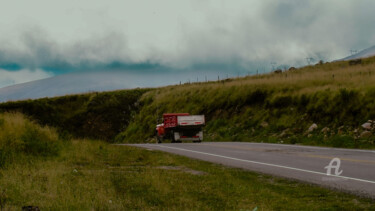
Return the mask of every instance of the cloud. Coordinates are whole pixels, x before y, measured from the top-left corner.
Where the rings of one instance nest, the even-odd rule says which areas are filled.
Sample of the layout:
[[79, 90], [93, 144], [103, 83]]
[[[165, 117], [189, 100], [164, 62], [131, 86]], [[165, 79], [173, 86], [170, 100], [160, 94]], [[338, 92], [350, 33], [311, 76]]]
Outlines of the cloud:
[[227, 15], [220, 19], [220, 10], [212, 13], [202, 28], [185, 30], [181, 39], [181, 45], [179, 53], [175, 54], [167, 60], [170, 64], [179, 61], [184, 64], [206, 62], [241, 63], [248, 66], [252, 64], [267, 65], [271, 62], [277, 62], [277, 64], [300, 65], [306, 65], [305, 57], [313, 57], [317, 63], [320, 59], [330, 61], [344, 57], [350, 53], [350, 49], [360, 50], [375, 45], [375, 27], [368, 27], [374, 25], [375, 14], [367, 8], [375, 8], [375, 1], [325, 1], [321, 0], [309, 1], [288, 0], [282, 1], [266, 0], [261, 4], [257, 6], [257, 10], [247, 13], [238, 9], [239, 14], [226, 21]]
[[15, 71], [10, 71], [2, 69], [0, 69], [0, 87], [3, 87], [21, 83], [47, 78], [52, 76], [52, 74], [44, 71], [40, 69], [31, 70], [29, 69], [23, 69]]
[[106, 32], [101, 35], [89, 37], [82, 40], [76, 40], [67, 44], [60, 43], [49, 36], [47, 32], [39, 27], [33, 26], [19, 33], [18, 37], [12, 37], [12, 40], [6, 40], [9, 42], [1, 42], [8, 44], [5, 46], [0, 46], [0, 65], [4, 67], [10, 64], [16, 64], [20, 66], [32, 69], [38, 68], [51, 69], [52, 71], [67, 70], [72, 70], [81, 68], [91, 68], [98, 65], [107, 64], [116, 61], [126, 61], [130, 58], [126, 54], [126, 48], [123, 34], [119, 32]]
[[[188, 70], [199, 68], [209, 70], [223, 70], [231, 74], [238, 72], [254, 72], [258, 69], [271, 70], [270, 62], [275, 62], [279, 65], [299, 66], [306, 64], [305, 57], [312, 57], [317, 61], [321, 59], [326, 61], [338, 59], [350, 55], [350, 49], [360, 50], [375, 45], [375, 14], [372, 10], [375, 6], [375, 2], [371, 0], [354, 1], [346, 0], [334, 0], [330, 1], [318, 0], [303, 1], [297, 0], [271, 0], [251, 1], [239, 0], [235, 2], [221, 0], [209, 1], [183, 1], [182, 4], [167, 0], [156, 3], [146, 2], [136, 3], [128, 1], [114, 1], [110, 6], [102, 3], [86, 5], [81, 2], [61, 4], [58, 11], [47, 2], [43, 1], [48, 9], [36, 14], [24, 9], [17, 14], [9, 13], [0, 9], [0, 16], [6, 14], [9, 20], [20, 27], [8, 28], [0, 22], [0, 32], [4, 35], [0, 39], [0, 67], [14, 67], [45, 70], [57, 74], [73, 71], [114, 68], [135, 69], [142, 71], [142, 67], [149, 69], [156, 66], [159, 72], [163, 69]], [[20, 17], [29, 17], [30, 20], [17, 21]], [[34, 2], [30, 7], [37, 7]]]

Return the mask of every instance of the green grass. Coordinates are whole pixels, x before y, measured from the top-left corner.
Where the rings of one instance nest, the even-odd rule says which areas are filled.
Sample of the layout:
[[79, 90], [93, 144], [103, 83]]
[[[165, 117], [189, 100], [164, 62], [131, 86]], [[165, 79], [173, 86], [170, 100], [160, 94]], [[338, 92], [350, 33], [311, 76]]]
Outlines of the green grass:
[[31, 162], [33, 157], [37, 157], [46, 158], [56, 156], [58, 155], [63, 143], [59, 138], [58, 135], [54, 129], [49, 127], [42, 127], [27, 119], [22, 114], [16, 113], [7, 113], [3, 114], [0, 114], [0, 168], [9, 166], [14, 162]]
[[65, 147], [60, 156], [45, 160], [39, 160], [25, 164], [16, 164], [1, 171], [0, 184], [1, 199], [6, 210], [19, 210], [21, 206], [30, 205], [37, 206], [43, 210], [123, 210], [136, 209], [149, 210], [154, 209], [187, 210], [252, 210], [256, 207], [260, 210], [375, 210], [374, 201], [372, 200], [334, 191], [311, 185], [222, 166], [157, 151], [150, 151], [133, 147], [110, 145], [101, 141], [75, 140]]

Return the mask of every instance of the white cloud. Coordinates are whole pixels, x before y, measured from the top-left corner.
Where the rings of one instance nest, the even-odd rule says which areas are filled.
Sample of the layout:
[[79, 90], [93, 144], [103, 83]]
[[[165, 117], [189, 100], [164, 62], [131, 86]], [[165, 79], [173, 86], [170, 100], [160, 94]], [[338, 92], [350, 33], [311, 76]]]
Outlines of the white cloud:
[[234, 1], [222, 0], [188, 0], [184, 1], [166, 0], [153, 1], [142, 0], [138, 1], [124, 0], [102, 1], [98, 0], [86, 1], [80, 0], [53, 1], [47, 0], [21, 1], [3, 0], [0, 9], [0, 63], [15, 63], [32, 68], [52, 67], [68, 63], [72, 65], [106, 63], [117, 61], [130, 63], [148, 61], [161, 63], [176, 67], [183, 67], [198, 63], [225, 63], [242, 62], [246, 65], [253, 63], [268, 63], [273, 60], [279, 64], [305, 64], [305, 57], [313, 57], [317, 59], [332, 60], [347, 56], [350, 49], [360, 50], [375, 45], [375, 12], [375, 1], [371, 0], [354, 1], [350, 0], [310, 0], [306, 1], [296, 0], [238, 0]]
[[47, 78], [52, 76], [52, 74], [46, 72], [40, 69], [33, 70], [27, 69], [23, 69], [15, 71], [9, 71], [2, 69], [0, 69], [0, 87], [3, 87], [21, 83]]

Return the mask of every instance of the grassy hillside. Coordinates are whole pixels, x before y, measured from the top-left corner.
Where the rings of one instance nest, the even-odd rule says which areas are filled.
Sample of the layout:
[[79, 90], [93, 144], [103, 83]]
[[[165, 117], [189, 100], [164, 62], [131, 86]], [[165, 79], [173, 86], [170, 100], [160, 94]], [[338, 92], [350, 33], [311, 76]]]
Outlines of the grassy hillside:
[[[90, 137], [119, 142], [154, 142], [153, 136], [155, 124], [164, 112], [188, 112], [194, 114], [205, 114], [207, 122], [205, 129], [205, 141], [255, 141], [334, 146], [339, 147], [366, 148], [374, 148], [373, 128], [363, 134], [365, 130], [360, 126], [369, 120], [375, 120], [375, 58], [363, 59], [361, 64], [351, 65], [345, 61], [314, 65], [278, 74], [273, 73], [255, 76], [204, 83], [196, 83], [164, 87], [153, 89], [141, 89], [103, 93], [96, 93], [55, 98], [15, 102], [0, 104], [0, 109], [7, 111], [17, 110], [31, 116], [44, 124], [55, 126], [61, 131], [67, 131], [79, 137]], [[309, 127], [314, 123], [318, 126], [315, 130], [308, 132]]]
[[34, 100], [11, 102], [0, 104], [0, 111], [11, 112], [21, 112], [33, 118], [43, 125], [49, 125], [58, 128], [60, 135], [68, 135], [72, 134], [76, 137], [100, 139], [109, 141], [113, 139], [117, 134], [125, 129], [139, 108], [138, 99], [149, 89], [135, 89], [131, 90], [99, 93], [92, 93], [51, 98], [46, 98]]
[[[143, 106], [129, 125], [126, 130], [117, 136], [117, 141], [136, 142], [150, 140], [157, 117], [155, 113], [174, 112], [189, 112], [193, 114], [205, 114], [207, 118], [206, 135], [206, 140], [215, 141], [255, 141], [297, 143], [343, 147], [359, 147], [370, 148], [374, 147], [374, 137], [360, 137], [363, 130], [360, 126], [368, 120], [375, 120], [375, 58], [363, 60], [361, 65], [350, 66], [348, 62], [338, 62], [312, 66], [285, 72], [281, 74], [269, 74], [217, 82], [203, 83], [166, 87], [149, 91], [142, 96], [140, 102]], [[307, 130], [314, 122], [319, 127], [308, 135]]]
[[227, 167], [156, 151], [150, 151], [133, 147], [111, 145], [105, 142], [90, 140], [60, 140], [55, 129], [48, 127], [42, 127], [29, 120], [22, 115], [5, 113], [0, 115], [0, 148], [1, 156], [0, 177], [0, 210], [20, 210], [24, 206], [36, 206], [43, 210], [156, 210], [162, 209], [175, 210], [252, 210], [256, 208], [263, 210], [369, 210], [374, 209], [374, 200], [359, 197], [311, 185]]

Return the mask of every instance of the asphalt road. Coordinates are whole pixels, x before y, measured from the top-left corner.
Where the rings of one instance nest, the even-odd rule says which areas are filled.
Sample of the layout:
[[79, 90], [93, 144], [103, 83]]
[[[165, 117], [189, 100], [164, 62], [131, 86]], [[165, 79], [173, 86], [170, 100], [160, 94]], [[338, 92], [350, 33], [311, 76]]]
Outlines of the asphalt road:
[[[144, 148], [163, 151], [233, 167], [237, 167], [249, 170], [298, 180], [361, 195], [373, 198], [375, 198], [375, 150], [359, 150], [305, 146], [280, 144], [253, 143], [235, 142], [204, 142], [202, 143], [182, 143], [150, 144], [130, 144], [128, 145]], [[327, 175], [328, 167], [331, 161], [332, 161], [330, 175]], [[340, 161], [336, 160], [332, 160], [339, 157]]]

